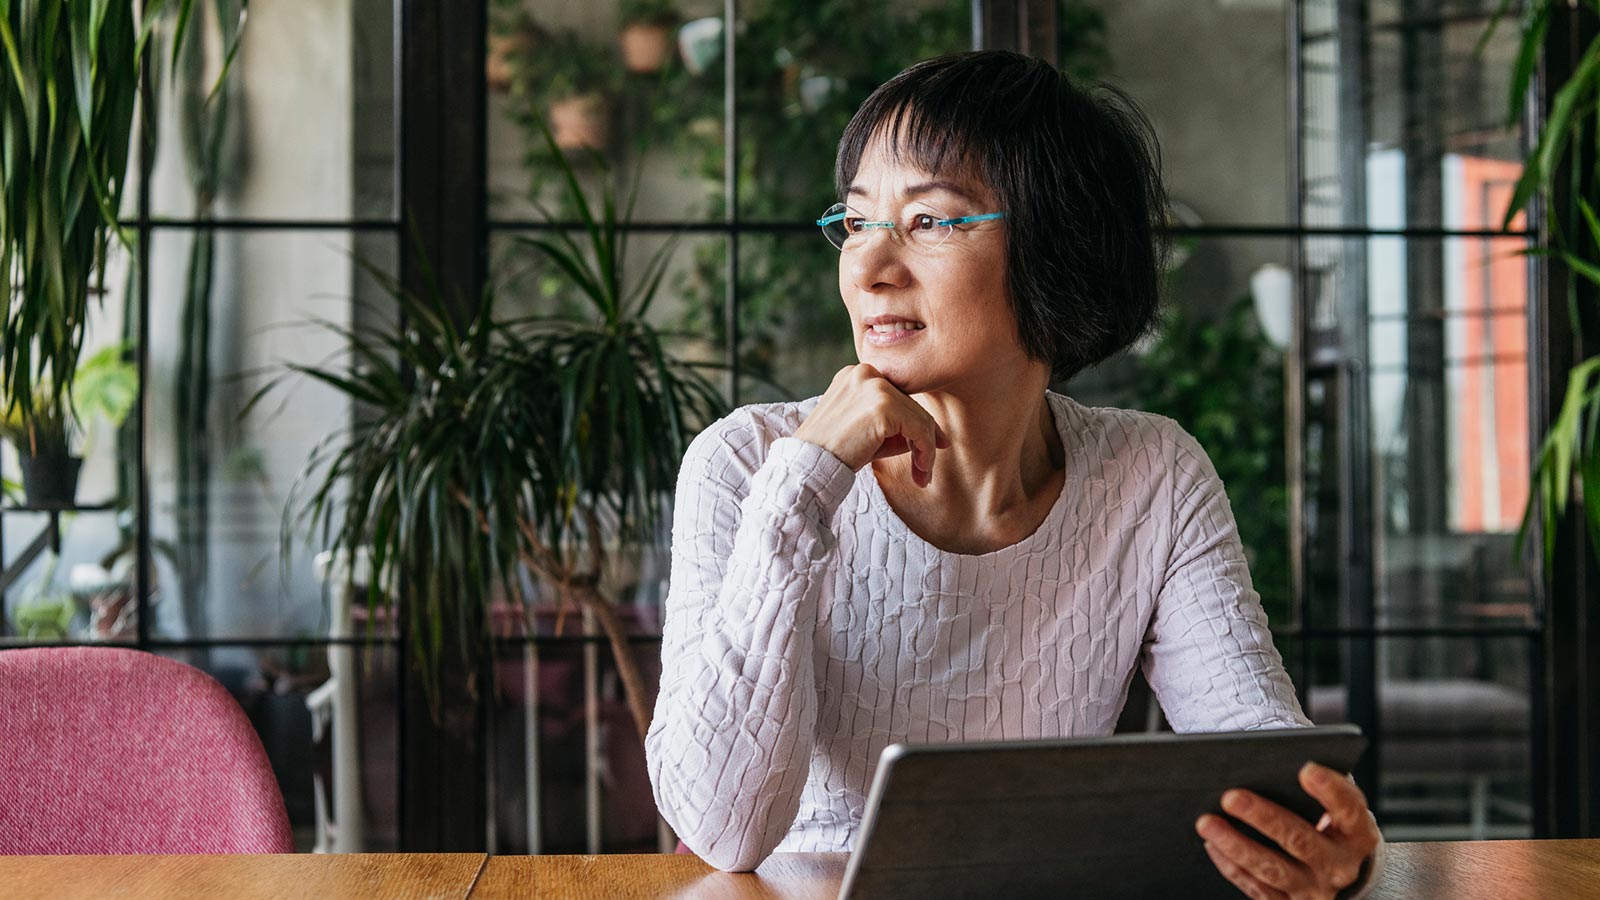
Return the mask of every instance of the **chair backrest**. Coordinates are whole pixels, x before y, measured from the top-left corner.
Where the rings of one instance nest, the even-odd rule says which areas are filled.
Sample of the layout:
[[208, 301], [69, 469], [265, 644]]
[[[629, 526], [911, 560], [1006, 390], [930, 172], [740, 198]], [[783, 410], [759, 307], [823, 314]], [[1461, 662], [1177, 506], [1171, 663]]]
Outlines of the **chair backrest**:
[[0, 854], [187, 854], [292, 852], [293, 842], [281, 793], [257, 734], [236, 702], [220, 684], [196, 668], [145, 652], [106, 646], [0, 650]]

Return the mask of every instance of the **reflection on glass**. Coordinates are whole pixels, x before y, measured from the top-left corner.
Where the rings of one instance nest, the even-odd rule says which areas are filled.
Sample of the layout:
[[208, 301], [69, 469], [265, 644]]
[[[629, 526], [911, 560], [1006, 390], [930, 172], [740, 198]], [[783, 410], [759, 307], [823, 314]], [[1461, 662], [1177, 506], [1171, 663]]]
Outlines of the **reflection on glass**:
[[[1376, 753], [1381, 765], [1380, 823], [1388, 840], [1472, 840], [1531, 837], [1531, 765], [1528, 643], [1524, 638], [1388, 638], [1377, 641], [1377, 695], [1380, 728]], [[1365, 677], [1348, 669], [1349, 643], [1311, 642], [1312, 679], [1301, 688], [1307, 713], [1318, 725], [1349, 721], [1353, 690], [1358, 696]]]

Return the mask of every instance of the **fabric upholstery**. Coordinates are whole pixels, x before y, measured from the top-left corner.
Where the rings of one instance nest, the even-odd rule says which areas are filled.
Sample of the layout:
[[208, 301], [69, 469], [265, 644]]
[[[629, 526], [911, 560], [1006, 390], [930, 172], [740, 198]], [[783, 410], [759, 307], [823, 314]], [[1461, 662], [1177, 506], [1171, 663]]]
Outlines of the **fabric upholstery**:
[[292, 852], [293, 841], [281, 793], [258, 737], [242, 710], [222, 686], [198, 669], [145, 652], [110, 647], [56, 647], [0, 651], [0, 854], [195, 854]]

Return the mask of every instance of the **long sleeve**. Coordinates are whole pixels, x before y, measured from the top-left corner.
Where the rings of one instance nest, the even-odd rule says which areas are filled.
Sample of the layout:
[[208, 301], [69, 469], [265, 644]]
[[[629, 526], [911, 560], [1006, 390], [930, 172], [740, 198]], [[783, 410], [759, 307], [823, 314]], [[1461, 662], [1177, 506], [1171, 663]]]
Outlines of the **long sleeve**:
[[1258, 594], [1253, 588], [1233, 514], [1221, 481], [1207, 455], [1193, 437], [1174, 426], [1172, 450], [1172, 529], [1170, 554], [1142, 651], [1145, 676], [1176, 732], [1232, 731], [1309, 725], [1272, 640]]
[[[1173, 530], [1171, 554], [1143, 651], [1144, 672], [1169, 721], [1177, 732], [1250, 730], [1312, 725], [1302, 711], [1269, 630], [1266, 617], [1250, 578], [1234, 517], [1221, 480], [1208, 456], [1193, 437], [1176, 428], [1173, 455]], [[1369, 895], [1384, 871], [1384, 843], [1381, 837], [1359, 880], [1339, 895], [1348, 900], [1361, 900]]]
[[820, 577], [835, 542], [830, 523], [853, 483], [854, 473], [828, 451], [794, 438], [777, 438], [755, 470], [753, 435], [724, 419], [692, 441], [680, 472], [674, 511], [670, 581], [663, 628], [661, 688], [645, 743], [648, 770], [657, 807], [687, 845], [709, 863], [725, 871], [751, 871], [771, 853], [795, 821], [815, 739], [817, 704], [812, 659]]

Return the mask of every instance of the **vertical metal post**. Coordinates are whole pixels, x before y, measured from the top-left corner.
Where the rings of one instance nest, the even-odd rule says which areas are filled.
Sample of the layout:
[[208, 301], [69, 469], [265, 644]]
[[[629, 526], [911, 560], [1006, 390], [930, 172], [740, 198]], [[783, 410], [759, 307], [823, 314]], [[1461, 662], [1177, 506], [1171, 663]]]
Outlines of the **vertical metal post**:
[[[1341, 603], [1345, 625], [1358, 630], [1375, 626], [1373, 541], [1374, 532], [1368, 331], [1367, 238], [1346, 238], [1342, 252], [1338, 303], [1341, 358], [1338, 397], [1340, 408], [1339, 448]], [[1343, 225], [1359, 228], [1367, 224], [1366, 179], [1369, 66], [1367, 0], [1337, 0], [1340, 198]], [[1377, 689], [1377, 641], [1369, 632], [1348, 638], [1345, 650], [1349, 720], [1362, 728], [1372, 742], [1354, 774], [1363, 787], [1375, 812], [1381, 807], [1380, 764], [1382, 738]]]
[[725, 198], [724, 221], [727, 226], [724, 309], [725, 322], [728, 398], [731, 406], [738, 406], [740, 397], [740, 368], [741, 344], [738, 288], [740, 237], [738, 227], [740, 198], [738, 180], [739, 171], [736, 68], [737, 28], [737, 0], [723, 0], [724, 36], [724, 190]]

